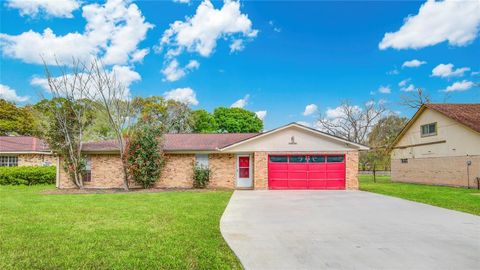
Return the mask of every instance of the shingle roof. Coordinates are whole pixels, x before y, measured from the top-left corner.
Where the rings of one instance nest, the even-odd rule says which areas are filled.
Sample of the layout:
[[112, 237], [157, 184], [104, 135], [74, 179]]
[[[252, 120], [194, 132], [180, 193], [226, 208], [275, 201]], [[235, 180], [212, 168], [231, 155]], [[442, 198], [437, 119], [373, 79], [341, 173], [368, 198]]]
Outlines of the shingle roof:
[[[164, 151], [213, 151], [223, 147], [258, 135], [258, 133], [231, 133], [209, 134], [190, 134], [165, 134], [164, 139]], [[83, 150], [92, 152], [95, 151], [116, 151], [118, 148], [115, 140], [105, 140], [107, 141], [91, 142], [87, 142], [83, 144]]]
[[453, 119], [478, 132], [480, 132], [480, 103], [475, 104], [426, 104], [425, 106], [430, 109], [434, 110], [443, 114], [448, 117]]
[[30, 136], [0, 136], [0, 152], [49, 152], [48, 144], [44, 141], [38, 138]]

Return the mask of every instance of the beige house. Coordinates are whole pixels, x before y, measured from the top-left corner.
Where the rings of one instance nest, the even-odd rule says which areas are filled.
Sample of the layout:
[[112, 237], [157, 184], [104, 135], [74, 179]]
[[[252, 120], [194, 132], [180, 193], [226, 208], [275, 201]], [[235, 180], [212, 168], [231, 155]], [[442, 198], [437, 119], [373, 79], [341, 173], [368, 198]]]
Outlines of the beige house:
[[54, 157], [47, 144], [42, 140], [38, 138], [30, 136], [0, 136], [0, 167], [30, 166], [45, 166], [56, 165], [56, 157]]
[[392, 146], [391, 157], [391, 176], [393, 181], [455, 186], [472, 187], [477, 185], [476, 177], [480, 177], [480, 104], [426, 104], [421, 107], [398, 136]]
[[[367, 147], [294, 123], [263, 133], [219, 134], [166, 134], [164, 140], [164, 148], [166, 163], [160, 177], [154, 186], [158, 188], [191, 188], [193, 183], [193, 169], [196, 164], [211, 168], [210, 188], [247, 189], [358, 189], [358, 150], [368, 150]], [[93, 188], [120, 188], [123, 184], [123, 175], [118, 150], [114, 141], [84, 143], [83, 152], [88, 156], [85, 186]], [[74, 186], [63, 170], [59, 170], [57, 188], [73, 188]]]

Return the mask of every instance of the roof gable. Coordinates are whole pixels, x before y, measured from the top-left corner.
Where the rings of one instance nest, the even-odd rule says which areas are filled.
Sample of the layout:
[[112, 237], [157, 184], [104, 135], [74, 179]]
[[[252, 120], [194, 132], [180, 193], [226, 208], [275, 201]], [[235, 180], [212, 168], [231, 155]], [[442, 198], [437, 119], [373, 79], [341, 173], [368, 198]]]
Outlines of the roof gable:
[[366, 146], [348, 141], [317, 130], [296, 123], [292, 123], [276, 129], [260, 134], [257, 136], [244, 140], [222, 148], [221, 151], [231, 152], [242, 151], [342, 151], [354, 149], [359, 150], [366, 150], [370, 149]]

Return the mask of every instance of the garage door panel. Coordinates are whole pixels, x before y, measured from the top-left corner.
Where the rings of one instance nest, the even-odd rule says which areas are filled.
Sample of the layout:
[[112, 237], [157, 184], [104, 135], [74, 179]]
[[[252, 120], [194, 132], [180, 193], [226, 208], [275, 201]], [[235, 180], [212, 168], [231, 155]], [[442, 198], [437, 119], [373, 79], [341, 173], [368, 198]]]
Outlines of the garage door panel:
[[269, 178], [272, 179], [283, 179], [287, 180], [288, 178], [288, 171], [275, 171], [271, 170], [273, 171], [269, 171]]
[[288, 174], [288, 179], [296, 180], [297, 179], [306, 180], [307, 178], [307, 172], [305, 171], [289, 171]]
[[288, 182], [288, 187], [292, 189], [307, 189], [307, 181], [305, 180], [291, 180], [289, 181]]
[[308, 174], [308, 178], [310, 181], [313, 180], [322, 180], [327, 178], [326, 175], [325, 171], [319, 172], [315, 172], [309, 171]]
[[[343, 155], [324, 155], [318, 154], [313, 157], [308, 155], [298, 156], [288, 156], [288, 162], [274, 162], [280, 159], [272, 156], [274, 161], [270, 158], [268, 163], [269, 189], [345, 189], [345, 164]], [[287, 160], [286, 156], [282, 156], [283, 160]]]

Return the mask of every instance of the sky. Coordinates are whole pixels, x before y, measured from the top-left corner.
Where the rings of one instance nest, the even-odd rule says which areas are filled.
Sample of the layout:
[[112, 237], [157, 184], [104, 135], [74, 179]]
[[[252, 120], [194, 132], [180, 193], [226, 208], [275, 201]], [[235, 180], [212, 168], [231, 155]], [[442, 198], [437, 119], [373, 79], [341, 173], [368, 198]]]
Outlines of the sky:
[[48, 96], [48, 87], [45, 80], [43, 61], [56, 73], [59, 69], [58, 65], [70, 65], [73, 58], [88, 62], [93, 57], [99, 58], [128, 88], [131, 96], [162, 96], [188, 103], [192, 109], [205, 109], [211, 111], [217, 107], [240, 107], [256, 112], [268, 130], [292, 122], [300, 122], [314, 127], [319, 115], [334, 118], [342, 100], [349, 100], [351, 104], [360, 106], [373, 99], [402, 116], [410, 117], [415, 111], [399, 105], [401, 95], [408, 95], [420, 87], [437, 102], [463, 103], [480, 102], [480, 88], [474, 84], [480, 82], [480, 0], [415, 1], [232, 1], [153, 0], [145, 1], [109, 0], [105, 1], [53, 0], [8, 0], [1, 2], [0, 48], [1, 54], [0, 79], [0, 97], [22, 105], [34, 103], [43, 95]]

